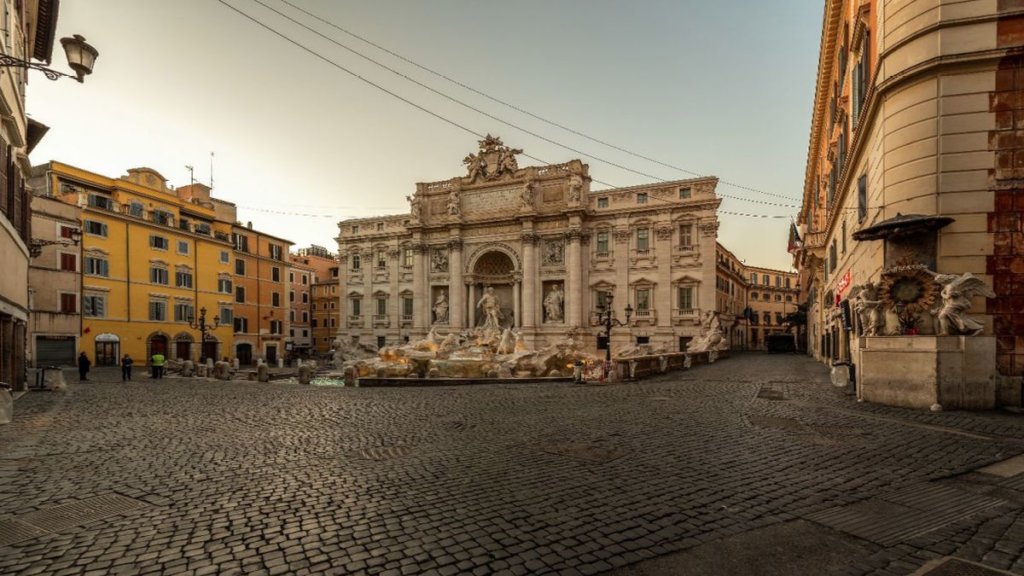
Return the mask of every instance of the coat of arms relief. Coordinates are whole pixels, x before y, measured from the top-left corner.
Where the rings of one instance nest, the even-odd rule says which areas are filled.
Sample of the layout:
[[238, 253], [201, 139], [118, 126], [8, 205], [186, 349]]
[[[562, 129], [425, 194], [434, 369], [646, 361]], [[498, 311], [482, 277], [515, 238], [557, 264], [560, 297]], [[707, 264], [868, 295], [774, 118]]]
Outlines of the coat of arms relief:
[[505, 146], [499, 137], [494, 137], [489, 134], [482, 140], [478, 141], [480, 148], [479, 153], [467, 155], [463, 162], [468, 168], [468, 179], [470, 183], [480, 180], [492, 180], [502, 177], [512, 177], [519, 168], [515, 155], [523, 153], [523, 149], [513, 149]]

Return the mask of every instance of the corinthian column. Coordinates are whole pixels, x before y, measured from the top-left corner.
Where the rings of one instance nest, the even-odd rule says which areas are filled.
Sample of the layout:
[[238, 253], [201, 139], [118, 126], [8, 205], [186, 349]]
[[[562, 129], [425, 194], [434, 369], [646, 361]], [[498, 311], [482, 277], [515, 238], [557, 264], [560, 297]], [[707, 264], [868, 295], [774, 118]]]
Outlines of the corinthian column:
[[450, 271], [449, 288], [450, 303], [449, 316], [449, 326], [454, 329], [459, 329], [463, 327], [466, 310], [465, 295], [465, 289], [463, 285], [462, 254], [462, 241], [458, 238], [453, 238], [448, 242]]
[[523, 232], [522, 237], [523, 259], [523, 278], [521, 294], [523, 318], [516, 322], [524, 327], [531, 328], [536, 325], [537, 279], [537, 268], [535, 260], [535, 247], [538, 237], [533, 232]]
[[566, 234], [568, 245], [566, 262], [567, 278], [567, 285], [565, 303], [567, 323], [570, 327], [581, 326], [582, 297], [581, 276], [581, 231], [577, 228], [572, 228]]

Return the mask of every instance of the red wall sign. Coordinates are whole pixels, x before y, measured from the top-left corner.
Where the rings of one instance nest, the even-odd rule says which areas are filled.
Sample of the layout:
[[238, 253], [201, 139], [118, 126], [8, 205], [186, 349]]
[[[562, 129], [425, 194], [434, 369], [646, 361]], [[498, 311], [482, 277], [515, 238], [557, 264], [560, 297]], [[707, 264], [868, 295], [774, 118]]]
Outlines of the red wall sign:
[[846, 289], [849, 288], [851, 281], [851, 273], [849, 270], [837, 281], [835, 296], [835, 306], [839, 306], [842, 299], [842, 296]]

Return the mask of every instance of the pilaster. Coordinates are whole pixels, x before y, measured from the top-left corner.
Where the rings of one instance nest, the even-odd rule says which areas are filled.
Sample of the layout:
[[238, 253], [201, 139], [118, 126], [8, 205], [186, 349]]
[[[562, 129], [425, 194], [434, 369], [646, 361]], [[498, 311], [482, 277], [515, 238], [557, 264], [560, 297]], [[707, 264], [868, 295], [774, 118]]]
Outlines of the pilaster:
[[532, 328], [537, 324], [537, 312], [538, 290], [537, 286], [538, 278], [535, 253], [538, 236], [529, 230], [522, 233], [523, 265], [522, 300], [522, 311], [523, 315], [521, 323], [523, 327]]

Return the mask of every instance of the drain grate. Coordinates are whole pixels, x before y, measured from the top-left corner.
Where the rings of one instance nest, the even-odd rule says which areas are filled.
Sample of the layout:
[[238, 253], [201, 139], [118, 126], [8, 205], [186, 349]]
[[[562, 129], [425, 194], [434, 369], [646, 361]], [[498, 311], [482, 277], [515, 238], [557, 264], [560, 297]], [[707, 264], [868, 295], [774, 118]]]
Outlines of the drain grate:
[[892, 546], [907, 539], [929, 532], [989, 508], [1005, 503], [1004, 500], [964, 491], [945, 485], [928, 483], [915, 485], [899, 491], [856, 504], [825, 510], [805, 517], [809, 520], [857, 536], [883, 546]]
[[625, 456], [626, 452], [613, 447], [601, 446], [589, 443], [573, 442], [564, 442], [562, 443], [548, 443], [537, 446], [538, 450], [544, 453], [563, 456], [592, 463], [605, 463], [613, 461]]
[[947, 557], [938, 561], [938, 563], [922, 567], [922, 570], [915, 572], [913, 576], [999, 576], [1011, 574], [1012, 573], [995, 569], [979, 564], [952, 557]]
[[0, 547], [49, 534], [49, 531], [25, 523], [13, 518], [0, 519]]
[[379, 447], [364, 449], [360, 451], [360, 455], [365, 459], [379, 461], [397, 458], [405, 456], [410, 453], [411, 448], [406, 446], [391, 446], [387, 447]]
[[117, 494], [107, 494], [36, 511], [22, 516], [23, 521], [35, 526], [54, 532], [59, 532], [74, 527], [112, 516], [124, 514], [142, 508], [149, 507], [147, 503], [131, 498]]

